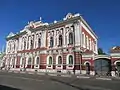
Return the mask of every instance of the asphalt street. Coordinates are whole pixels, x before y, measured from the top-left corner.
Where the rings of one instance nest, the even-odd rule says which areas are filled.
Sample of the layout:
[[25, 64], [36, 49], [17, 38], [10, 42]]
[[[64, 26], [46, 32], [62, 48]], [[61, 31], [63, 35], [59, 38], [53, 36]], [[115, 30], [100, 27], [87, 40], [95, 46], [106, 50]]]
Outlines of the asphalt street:
[[88, 79], [80, 79], [73, 77], [66, 77], [52, 76], [42, 75], [30, 74], [26, 74], [7, 72], [0, 72], [0, 90], [120, 90], [120, 81], [118, 80], [110, 80], [112, 81], [104, 80]]

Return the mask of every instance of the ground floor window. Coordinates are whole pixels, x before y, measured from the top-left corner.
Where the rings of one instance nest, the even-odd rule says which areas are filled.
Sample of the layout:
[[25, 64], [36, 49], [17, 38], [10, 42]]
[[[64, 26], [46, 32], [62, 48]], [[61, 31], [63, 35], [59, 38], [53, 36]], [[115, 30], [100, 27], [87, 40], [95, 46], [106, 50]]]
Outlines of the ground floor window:
[[52, 57], [50, 55], [48, 62], [48, 67], [51, 67], [53, 63]]
[[35, 67], [38, 67], [40, 62], [40, 58], [38, 56], [35, 61]]
[[72, 67], [73, 65], [73, 56], [71, 54], [68, 59], [69, 59], [68, 62], [69, 66]]
[[58, 56], [58, 66], [61, 66], [62, 64], [62, 57], [60, 56]]

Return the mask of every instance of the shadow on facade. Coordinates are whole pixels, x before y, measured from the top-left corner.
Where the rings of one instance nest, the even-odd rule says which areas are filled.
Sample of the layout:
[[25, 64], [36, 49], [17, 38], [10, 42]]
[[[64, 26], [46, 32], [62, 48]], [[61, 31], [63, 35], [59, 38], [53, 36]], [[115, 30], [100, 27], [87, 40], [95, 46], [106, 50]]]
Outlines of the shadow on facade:
[[0, 90], [21, 90], [19, 89], [6, 86], [0, 85]]

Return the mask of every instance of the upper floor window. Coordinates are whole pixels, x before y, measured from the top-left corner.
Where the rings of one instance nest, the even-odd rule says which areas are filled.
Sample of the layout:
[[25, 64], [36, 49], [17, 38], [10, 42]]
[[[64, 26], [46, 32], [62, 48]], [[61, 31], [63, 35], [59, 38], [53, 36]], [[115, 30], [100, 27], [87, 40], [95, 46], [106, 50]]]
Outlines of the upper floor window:
[[26, 41], [24, 41], [24, 49], [26, 49]]
[[71, 33], [73, 32], [69, 33], [69, 44], [73, 44], [73, 33]]
[[28, 50], [29, 48], [29, 44], [30, 36], [28, 36], [27, 47]]
[[15, 43], [13, 44], [14, 46], [13, 47], [15, 51]]
[[63, 42], [63, 39], [61, 34], [59, 37], [59, 46], [62, 46]]
[[31, 49], [33, 49], [33, 41], [32, 39], [30, 43], [31, 45]]
[[38, 38], [38, 47], [41, 47], [41, 40], [42, 39]]
[[50, 47], [53, 47], [54, 42], [53, 37], [50, 37]]

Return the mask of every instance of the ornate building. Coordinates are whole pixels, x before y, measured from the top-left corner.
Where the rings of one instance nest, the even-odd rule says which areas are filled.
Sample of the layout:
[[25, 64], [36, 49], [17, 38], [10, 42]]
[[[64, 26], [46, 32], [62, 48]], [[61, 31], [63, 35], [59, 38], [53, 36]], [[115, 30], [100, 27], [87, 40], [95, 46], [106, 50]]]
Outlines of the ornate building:
[[55, 72], [59, 71], [60, 72], [67, 73], [67, 71], [78, 73], [83, 72], [81, 73], [85, 73], [86, 69], [89, 71], [93, 71], [93, 64], [94, 56], [97, 55], [97, 37], [91, 28], [83, 18], [83, 17], [78, 14], [74, 14], [68, 13], [64, 19], [60, 21], [53, 21], [55, 22], [49, 24], [47, 23], [43, 23], [40, 18], [40, 21], [31, 21], [25, 28], [18, 33], [15, 34], [11, 33], [7, 36], [6, 41], [6, 59], [5, 63], [6, 67], [10, 67], [12, 71], [13, 70], [22, 70], [26, 69], [26, 71], [33, 71], [44, 72], [46, 71], [51, 72]]

